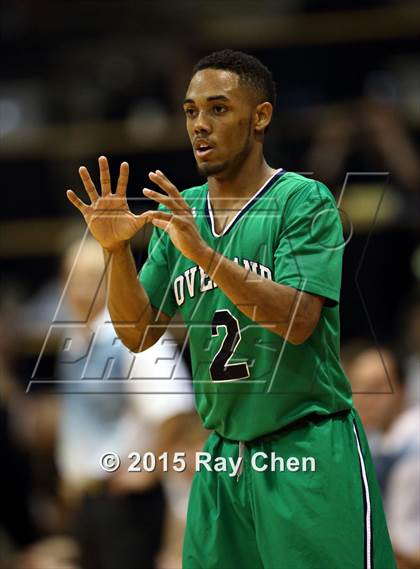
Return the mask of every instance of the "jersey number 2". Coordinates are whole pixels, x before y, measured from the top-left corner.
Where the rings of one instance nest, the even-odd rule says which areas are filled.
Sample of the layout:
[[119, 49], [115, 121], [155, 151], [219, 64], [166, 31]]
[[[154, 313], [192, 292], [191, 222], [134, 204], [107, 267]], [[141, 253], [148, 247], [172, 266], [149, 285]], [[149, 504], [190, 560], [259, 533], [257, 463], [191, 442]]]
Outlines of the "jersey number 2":
[[211, 364], [209, 369], [212, 380], [217, 382], [224, 381], [235, 381], [249, 377], [249, 368], [246, 362], [242, 363], [228, 364], [240, 342], [241, 337], [238, 320], [233, 316], [229, 310], [225, 309], [223, 310], [217, 310], [214, 314], [211, 325], [212, 327], [212, 336], [219, 336], [220, 326], [225, 328], [226, 334], [220, 347]]

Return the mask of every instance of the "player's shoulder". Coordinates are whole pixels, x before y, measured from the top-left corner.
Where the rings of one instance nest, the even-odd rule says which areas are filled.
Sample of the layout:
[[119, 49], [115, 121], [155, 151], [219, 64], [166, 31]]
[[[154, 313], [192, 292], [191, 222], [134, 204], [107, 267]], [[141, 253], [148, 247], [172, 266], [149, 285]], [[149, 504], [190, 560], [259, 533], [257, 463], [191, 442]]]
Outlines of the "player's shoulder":
[[287, 171], [282, 177], [283, 179], [282, 190], [287, 200], [294, 198], [293, 201], [314, 200], [323, 202], [328, 201], [335, 204], [335, 199], [333, 194], [325, 184], [319, 180], [313, 179], [292, 171]]
[[207, 194], [208, 190], [207, 182], [198, 186], [192, 186], [191, 188], [187, 188], [181, 191], [181, 195], [190, 207], [194, 208], [201, 208], [207, 198]]
[[193, 200], [202, 198], [207, 196], [207, 188], [208, 190], [207, 182], [204, 183], [199, 186], [193, 186], [190, 188], [186, 188], [180, 192], [184, 200]]

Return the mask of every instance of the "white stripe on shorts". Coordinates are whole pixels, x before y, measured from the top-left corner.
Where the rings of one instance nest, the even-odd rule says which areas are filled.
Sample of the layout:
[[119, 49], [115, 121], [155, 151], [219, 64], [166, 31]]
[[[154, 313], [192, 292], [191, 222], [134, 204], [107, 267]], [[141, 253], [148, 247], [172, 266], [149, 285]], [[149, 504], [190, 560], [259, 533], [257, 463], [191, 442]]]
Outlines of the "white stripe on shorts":
[[366, 545], [365, 550], [365, 569], [372, 569], [372, 563], [371, 559], [372, 549], [372, 541], [371, 518], [371, 507], [369, 489], [365, 466], [360, 444], [359, 438], [355, 424], [353, 424], [353, 427], [356, 440], [363, 483], [364, 496], [365, 502], [365, 541]]

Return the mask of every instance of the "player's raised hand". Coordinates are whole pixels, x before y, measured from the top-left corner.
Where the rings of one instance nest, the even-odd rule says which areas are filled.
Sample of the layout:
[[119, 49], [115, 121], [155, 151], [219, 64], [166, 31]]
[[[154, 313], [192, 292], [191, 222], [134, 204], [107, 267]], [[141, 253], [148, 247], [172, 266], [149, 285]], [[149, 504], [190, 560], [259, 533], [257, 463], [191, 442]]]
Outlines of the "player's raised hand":
[[149, 178], [163, 190], [165, 195], [147, 188], [143, 188], [143, 193], [151, 199], [163, 205], [172, 212], [168, 213], [161, 211], [148, 211], [142, 214], [147, 221], [158, 227], [166, 232], [177, 249], [185, 256], [190, 259], [195, 261], [200, 258], [201, 251], [208, 245], [201, 236], [196, 225], [191, 209], [185, 201], [176, 187], [161, 171], [149, 172]]
[[128, 207], [126, 194], [129, 172], [129, 166], [127, 162], [123, 162], [120, 167], [120, 172], [115, 193], [112, 192], [110, 174], [106, 157], [100, 156], [99, 162], [101, 194], [99, 195], [86, 167], [82, 166], [78, 171], [90, 200], [90, 205], [80, 200], [72, 190], [67, 190], [67, 196], [70, 201], [82, 214], [92, 234], [101, 245], [110, 251], [116, 250], [125, 242], [132, 238], [143, 226], [148, 221], [142, 216], [133, 214]]

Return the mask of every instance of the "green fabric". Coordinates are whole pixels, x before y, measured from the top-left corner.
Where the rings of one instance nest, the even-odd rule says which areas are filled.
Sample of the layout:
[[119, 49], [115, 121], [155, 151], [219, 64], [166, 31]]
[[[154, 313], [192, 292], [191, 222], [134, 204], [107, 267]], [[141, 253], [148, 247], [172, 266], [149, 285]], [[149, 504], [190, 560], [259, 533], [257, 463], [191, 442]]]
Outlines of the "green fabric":
[[[379, 490], [364, 433], [354, 410], [337, 416], [314, 419], [308, 417], [305, 424], [289, 428], [262, 441], [245, 445], [243, 470], [239, 478], [229, 476], [230, 472], [209, 472], [203, 467], [196, 473], [191, 490], [183, 555], [183, 569], [362, 569], [367, 567], [365, 536], [366, 530], [363, 481], [353, 424], [357, 425], [363, 459], [369, 483], [369, 493], [372, 510], [371, 529], [372, 541], [371, 569], [392, 569], [396, 567], [383, 512]], [[257, 452], [264, 452], [269, 458], [272, 452], [286, 460], [293, 456], [300, 460], [301, 469], [297, 471], [273, 471], [270, 467], [264, 472], [258, 472], [252, 467], [251, 458]], [[217, 457], [229, 457], [236, 462], [238, 455], [238, 444], [212, 433], [203, 450], [210, 453], [214, 462]], [[303, 457], [315, 457], [315, 471], [302, 469]], [[261, 456], [256, 462], [257, 467], [271, 463]]]
[[291, 172], [278, 172], [256, 195], [222, 236], [214, 235], [207, 203], [208, 184], [184, 191], [182, 195], [195, 213], [197, 226], [203, 238], [211, 247], [230, 259], [251, 270], [248, 278], [252, 278], [253, 272], [289, 286], [327, 297], [319, 322], [311, 337], [301, 345], [295, 346], [246, 317], [203, 272], [199, 267], [179, 253], [166, 234], [155, 228], [149, 247], [149, 256], [139, 276], [154, 306], [171, 316], [179, 309], [189, 332], [193, 377], [198, 410], [206, 427], [234, 440], [249, 440], [290, 424], [313, 412], [326, 415], [351, 407], [351, 389], [339, 361], [339, 301], [343, 247], [342, 227], [334, 198], [325, 185]]

